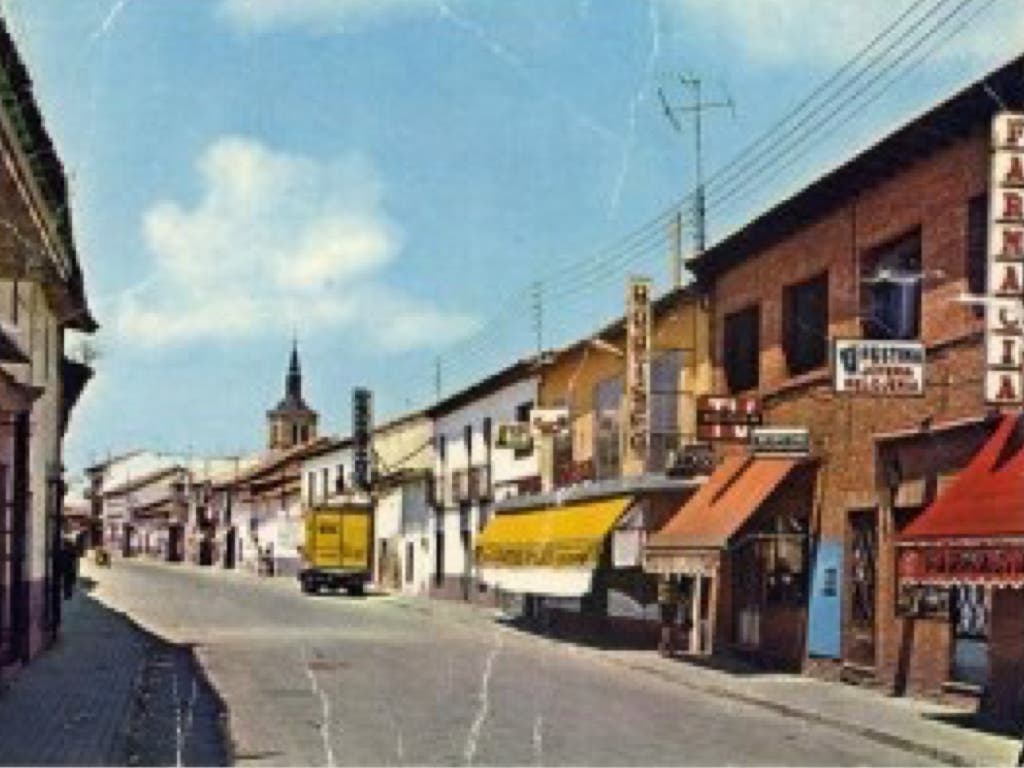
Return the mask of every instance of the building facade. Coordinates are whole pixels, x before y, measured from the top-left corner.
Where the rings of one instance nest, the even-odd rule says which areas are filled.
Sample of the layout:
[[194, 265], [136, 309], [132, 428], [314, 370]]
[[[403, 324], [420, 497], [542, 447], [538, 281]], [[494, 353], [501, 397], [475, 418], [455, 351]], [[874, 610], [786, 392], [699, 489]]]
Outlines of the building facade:
[[0, 153], [4, 159], [0, 173], [0, 204], [6, 226], [0, 236], [0, 497], [0, 670], [27, 661], [56, 636], [60, 623], [60, 594], [55, 572], [55, 559], [61, 538], [63, 486], [62, 441], [72, 408], [91, 373], [89, 367], [64, 355], [67, 330], [90, 333], [97, 329], [87, 305], [83, 278], [73, 238], [66, 177], [34, 98], [31, 81], [4, 23], [0, 20]]
[[527, 422], [538, 398], [538, 377], [534, 361], [520, 361], [439, 402], [425, 412], [433, 423], [433, 480], [430, 487], [430, 499], [433, 509], [427, 534], [432, 554], [430, 591], [432, 595], [472, 601], [493, 600], [494, 596], [478, 576], [474, 561], [474, 544], [489, 519], [494, 501], [540, 490], [540, 469], [536, 452], [532, 446], [522, 450], [498, 448], [496, 444], [498, 425]]
[[[996, 291], [990, 283], [990, 257], [993, 91], [1012, 109], [1023, 103], [1020, 59], [922, 115], [726, 238], [690, 265], [710, 298], [714, 401], [707, 417], [717, 424], [759, 422], [807, 441], [803, 449], [780, 456], [770, 443], [749, 444], [746, 428], [717, 431], [718, 454], [726, 457], [710, 478], [713, 489], [682, 511], [647, 548], [651, 570], [706, 581], [709, 606], [701, 613], [716, 647], [736, 649], [776, 664], [883, 685], [893, 690], [939, 695], [953, 690], [986, 700], [1006, 658], [1021, 659], [1020, 651], [996, 644], [1007, 635], [992, 607], [1002, 605], [1004, 624], [1020, 612], [1019, 593], [949, 581], [941, 610], [919, 617], [897, 593], [896, 544], [901, 531], [931, 508], [992, 435], [994, 402], [986, 395], [985, 296]], [[1016, 222], [1021, 212], [1007, 202], [999, 215]]]

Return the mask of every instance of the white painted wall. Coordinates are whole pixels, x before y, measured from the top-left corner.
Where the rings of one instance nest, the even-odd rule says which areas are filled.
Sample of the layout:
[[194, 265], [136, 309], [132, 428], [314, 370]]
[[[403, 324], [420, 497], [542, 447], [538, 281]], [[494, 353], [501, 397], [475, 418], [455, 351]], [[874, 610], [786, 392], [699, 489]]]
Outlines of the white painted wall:
[[[461, 519], [459, 507], [453, 503], [451, 496], [452, 472], [487, 464], [487, 455], [483, 426], [485, 418], [491, 419], [491, 448], [490, 455], [492, 479], [496, 500], [513, 493], [510, 483], [539, 475], [539, 467], [536, 450], [526, 457], [517, 459], [513, 451], [493, 447], [498, 424], [515, 422], [518, 405], [537, 402], [538, 382], [537, 377], [530, 377], [497, 389], [483, 397], [439, 417], [434, 421], [435, 455], [434, 459], [435, 475], [443, 485], [444, 513], [430, 516], [429, 535], [432, 550], [436, 539], [438, 519], [442, 521], [444, 536], [444, 576], [449, 577], [463, 576], [472, 569], [471, 553], [480, 529], [480, 509], [476, 503], [469, 506], [467, 522]], [[465, 438], [465, 427], [471, 426], [471, 438], [468, 444]], [[432, 575], [435, 568], [431, 553], [429, 569]], [[439, 445], [442, 437], [445, 445], [443, 458]], [[468, 539], [462, 536], [463, 527], [468, 528]]]

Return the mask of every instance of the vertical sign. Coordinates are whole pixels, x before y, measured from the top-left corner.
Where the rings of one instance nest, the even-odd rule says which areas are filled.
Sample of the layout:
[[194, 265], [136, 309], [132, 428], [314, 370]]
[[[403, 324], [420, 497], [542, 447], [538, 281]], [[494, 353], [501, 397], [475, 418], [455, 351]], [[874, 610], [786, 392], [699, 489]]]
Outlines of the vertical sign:
[[638, 474], [646, 469], [650, 432], [651, 346], [651, 282], [649, 278], [631, 277], [627, 291], [625, 417], [623, 468], [624, 474]]
[[986, 304], [986, 359], [985, 392], [986, 401], [992, 404], [1017, 405], [1024, 401], [1022, 365], [1024, 348], [1024, 114], [1003, 112], [995, 115], [992, 126], [992, 152], [989, 211], [988, 270], [988, 300]]
[[354, 388], [353, 393], [352, 429], [353, 439], [353, 483], [356, 489], [367, 491], [371, 486], [372, 414], [372, 394], [370, 390], [365, 388]]

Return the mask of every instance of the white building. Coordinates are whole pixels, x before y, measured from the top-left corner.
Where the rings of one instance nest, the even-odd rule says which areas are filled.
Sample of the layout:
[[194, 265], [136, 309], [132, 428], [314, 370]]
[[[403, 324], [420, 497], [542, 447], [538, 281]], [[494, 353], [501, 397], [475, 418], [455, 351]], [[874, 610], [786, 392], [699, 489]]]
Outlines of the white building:
[[468, 600], [490, 599], [487, 589], [478, 578], [473, 561], [474, 540], [486, 524], [493, 501], [540, 490], [539, 460], [532, 448], [520, 451], [496, 448], [495, 444], [499, 424], [528, 422], [538, 394], [538, 378], [533, 361], [521, 361], [446, 398], [425, 412], [433, 420], [434, 476], [431, 499], [434, 510], [428, 528], [432, 547], [431, 594]]
[[433, 422], [420, 411], [401, 416], [375, 428], [373, 432], [373, 449], [377, 482], [377, 503], [375, 519], [376, 580], [381, 586], [411, 594], [423, 594], [429, 591], [432, 558], [430, 528], [431, 509], [427, 503], [434, 470]]

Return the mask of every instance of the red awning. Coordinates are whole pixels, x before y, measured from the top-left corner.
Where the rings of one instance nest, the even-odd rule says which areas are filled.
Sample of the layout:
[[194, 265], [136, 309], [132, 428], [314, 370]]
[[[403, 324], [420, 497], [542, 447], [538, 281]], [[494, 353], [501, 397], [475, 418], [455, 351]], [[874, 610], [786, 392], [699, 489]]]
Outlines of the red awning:
[[1020, 416], [1004, 416], [989, 440], [947, 489], [923, 512], [899, 533], [899, 541], [933, 540], [939, 538], [983, 538], [1024, 537], [1024, 455]]
[[649, 537], [647, 544], [648, 555], [654, 556], [659, 550], [686, 548], [722, 548], [727, 546], [729, 540], [781, 483], [800, 460], [791, 458], [729, 457], [716, 469], [707, 482], [676, 514], [660, 531]]
[[1024, 584], [1024, 426], [1019, 415], [1003, 416], [992, 436], [968, 465], [936, 500], [898, 534], [898, 574], [903, 583], [953, 584], [960, 583]]

